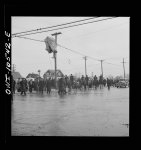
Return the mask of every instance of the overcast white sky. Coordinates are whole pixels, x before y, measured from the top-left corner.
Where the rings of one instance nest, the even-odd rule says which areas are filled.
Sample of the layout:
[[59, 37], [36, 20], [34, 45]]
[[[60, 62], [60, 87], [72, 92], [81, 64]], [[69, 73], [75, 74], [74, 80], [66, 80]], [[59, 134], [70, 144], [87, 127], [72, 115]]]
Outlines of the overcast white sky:
[[[103, 68], [104, 76], [112, 75], [115, 76], [119, 75], [123, 75], [123, 64], [121, 63], [124, 57], [126, 62], [125, 69], [126, 73], [129, 73], [129, 23], [130, 17], [119, 17], [117, 18], [103, 21], [69, 28], [46, 32], [38, 34], [29, 35], [25, 36], [27, 37], [40, 40], [44, 40], [48, 36], [56, 32], [61, 32], [62, 34], [58, 36], [57, 40], [59, 44], [68, 48], [98, 59], [107, 59], [103, 63]], [[16, 64], [16, 71], [20, 72], [23, 77], [26, 77], [28, 73], [37, 73], [38, 69], [42, 70], [41, 71], [41, 76], [49, 69], [54, 69], [54, 59], [52, 58], [53, 54], [49, 54], [45, 49], [46, 47], [45, 43], [14, 37], [16, 38], [12, 38], [12, 64]], [[12, 17], [12, 34], [15, 33], [40, 28], [52, 26], [69, 22], [85, 19], [91, 17]], [[85, 74], [85, 64], [83, 56], [77, 54], [57, 46], [57, 68], [61, 70], [63, 73], [68, 75], [78, 73]], [[101, 67], [100, 62], [87, 58], [87, 73], [89, 76], [93, 74], [99, 76], [101, 73]], [[107, 17], [100, 17], [98, 20]], [[84, 22], [92, 21], [93, 20], [88, 20]], [[113, 64], [107, 64], [106, 62], [111, 63]]]

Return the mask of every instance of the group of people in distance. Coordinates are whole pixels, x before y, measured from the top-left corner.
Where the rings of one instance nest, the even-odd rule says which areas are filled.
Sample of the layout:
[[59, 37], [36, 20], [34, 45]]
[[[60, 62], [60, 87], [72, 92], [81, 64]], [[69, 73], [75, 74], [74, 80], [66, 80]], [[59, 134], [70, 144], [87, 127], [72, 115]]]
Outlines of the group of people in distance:
[[83, 90], [90, 89], [97, 89], [99, 86], [100, 90], [101, 88], [106, 86], [106, 84], [109, 90], [110, 88], [110, 86], [114, 86], [115, 83], [114, 80], [110, 79], [106, 78], [108, 79], [103, 78], [101, 74], [99, 77], [99, 79], [96, 75], [93, 77], [88, 77], [88, 75], [85, 76], [83, 75], [79, 78], [74, 77], [72, 74], [69, 76], [66, 75], [59, 78], [57, 78], [57, 84], [55, 83], [55, 79], [54, 79], [50, 77], [46, 79], [41, 78], [37, 78], [34, 80], [30, 79], [32, 80], [27, 81], [27, 79], [23, 78], [17, 80], [19, 81], [15, 81], [12, 76], [12, 91], [14, 95], [16, 90], [18, 91], [16, 92], [21, 92], [21, 96], [22, 94], [26, 95], [26, 93], [28, 90], [31, 94], [33, 90], [35, 91], [43, 94], [44, 90], [45, 91], [49, 94], [51, 93], [51, 89], [55, 89], [57, 85], [58, 93], [59, 94], [64, 94], [68, 92], [71, 92], [72, 89], [76, 90], [80, 90], [85, 89]]

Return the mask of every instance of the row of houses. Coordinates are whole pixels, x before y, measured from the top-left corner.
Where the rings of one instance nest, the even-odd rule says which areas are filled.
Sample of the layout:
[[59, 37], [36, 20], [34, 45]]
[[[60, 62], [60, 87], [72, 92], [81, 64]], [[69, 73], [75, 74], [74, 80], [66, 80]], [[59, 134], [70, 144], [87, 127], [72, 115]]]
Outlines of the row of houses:
[[[46, 71], [43, 76], [43, 79], [46, 79], [50, 77], [55, 78], [55, 70], [52, 70], [50, 69]], [[34, 81], [35, 78], [39, 78], [39, 74], [31, 73], [30, 73], [25, 77], [28, 79], [33, 79]], [[12, 72], [13, 77], [16, 81], [18, 78], [23, 78], [19, 72], [14, 72], [16, 71]], [[64, 75], [61, 70], [57, 69], [59, 70], [56, 70], [57, 79], [59, 77], [65, 76]]]

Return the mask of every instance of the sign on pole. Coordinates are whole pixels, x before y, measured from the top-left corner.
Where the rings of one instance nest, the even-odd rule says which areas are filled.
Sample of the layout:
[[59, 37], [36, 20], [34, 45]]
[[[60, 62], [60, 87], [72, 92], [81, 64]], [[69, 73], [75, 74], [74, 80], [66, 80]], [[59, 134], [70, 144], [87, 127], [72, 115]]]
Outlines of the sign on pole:
[[57, 47], [56, 43], [54, 39], [50, 37], [48, 37], [44, 40], [46, 45], [46, 50], [50, 53], [55, 52], [56, 51], [56, 47]]

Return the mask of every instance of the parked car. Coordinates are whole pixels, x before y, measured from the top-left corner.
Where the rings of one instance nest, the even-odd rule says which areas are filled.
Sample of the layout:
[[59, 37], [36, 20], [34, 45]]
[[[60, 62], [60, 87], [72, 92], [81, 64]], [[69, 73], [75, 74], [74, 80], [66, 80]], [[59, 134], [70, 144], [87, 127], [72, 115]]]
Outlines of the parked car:
[[118, 88], [119, 87], [126, 87], [124, 88], [128, 87], [128, 82], [126, 80], [122, 79], [117, 83], [116, 84], [115, 86]]

